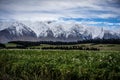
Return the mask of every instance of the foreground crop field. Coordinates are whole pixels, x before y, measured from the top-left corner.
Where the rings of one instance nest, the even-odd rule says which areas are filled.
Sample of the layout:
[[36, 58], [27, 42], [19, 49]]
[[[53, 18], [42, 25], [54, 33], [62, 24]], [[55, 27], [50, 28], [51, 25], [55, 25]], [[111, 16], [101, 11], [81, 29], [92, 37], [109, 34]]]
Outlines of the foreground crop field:
[[12, 50], [8, 50], [4, 49], [6, 50], [0, 50], [0, 80], [119, 80], [120, 78], [120, 51], [89, 51], [71, 50], [48, 50], [44, 51], [44, 50], [30, 50], [24, 49]]

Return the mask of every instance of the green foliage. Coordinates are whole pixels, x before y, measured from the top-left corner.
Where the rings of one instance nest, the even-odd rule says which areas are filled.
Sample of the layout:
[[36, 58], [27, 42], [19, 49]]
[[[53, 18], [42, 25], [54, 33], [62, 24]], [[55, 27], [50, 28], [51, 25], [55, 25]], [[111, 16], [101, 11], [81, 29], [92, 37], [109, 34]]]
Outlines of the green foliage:
[[81, 51], [71, 50], [67, 51], [67, 50], [62, 51], [56, 50], [58, 51], [52, 51], [46, 50], [48, 51], [38, 50], [0, 50], [0, 80], [119, 80], [120, 78], [120, 52], [118, 51]]

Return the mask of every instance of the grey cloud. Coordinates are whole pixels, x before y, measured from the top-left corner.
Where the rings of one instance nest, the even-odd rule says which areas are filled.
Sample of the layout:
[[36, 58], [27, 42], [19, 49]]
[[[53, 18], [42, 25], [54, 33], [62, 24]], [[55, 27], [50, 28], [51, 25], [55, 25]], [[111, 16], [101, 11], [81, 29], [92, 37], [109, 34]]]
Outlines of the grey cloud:
[[114, 5], [120, 4], [119, 3], [120, 1], [118, 0], [87, 0], [0, 0], [0, 10], [2, 12], [1, 10], [4, 10], [12, 14], [6, 14], [4, 15], [10, 16], [15, 19], [26, 19], [31, 18], [36, 19], [45, 17], [47, 19], [57, 19], [61, 17], [80, 17], [85, 18], [90, 17], [102, 18], [119, 17], [120, 15], [120, 7]]

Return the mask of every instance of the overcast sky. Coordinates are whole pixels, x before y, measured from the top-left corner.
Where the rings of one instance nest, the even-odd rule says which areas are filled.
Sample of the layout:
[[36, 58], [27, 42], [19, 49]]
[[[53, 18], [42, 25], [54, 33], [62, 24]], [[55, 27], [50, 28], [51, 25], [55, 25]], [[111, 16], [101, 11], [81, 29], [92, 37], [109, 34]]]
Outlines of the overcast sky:
[[116, 28], [120, 27], [120, 0], [0, 0], [0, 20], [31, 20], [35, 21], [52, 20], [57, 20], [70, 21], [74, 21], [86, 24], [93, 26], [109, 26], [112, 28], [116, 27]]

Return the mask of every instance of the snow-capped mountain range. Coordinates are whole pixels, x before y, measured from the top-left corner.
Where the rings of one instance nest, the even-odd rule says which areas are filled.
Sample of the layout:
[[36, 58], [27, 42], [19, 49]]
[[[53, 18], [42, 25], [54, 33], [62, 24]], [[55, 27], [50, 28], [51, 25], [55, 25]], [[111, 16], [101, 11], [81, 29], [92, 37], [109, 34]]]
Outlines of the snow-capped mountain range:
[[19, 41], [17, 40], [24, 41], [64, 41], [66, 42], [82, 40], [97, 39], [112, 39], [110, 38], [115, 39], [120, 39], [120, 30], [116, 31], [111, 30], [107, 30], [103, 28], [99, 27], [95, 27], [85, 26], [78, 23], [72, 22], [65, 22], [49, 21], [45, 21], [43, 22], [37, 21], [31, 22], [33, 21], [14, 21], [12, 22], [0, 22], [0, 42], [3, 43], [11, 41]]

